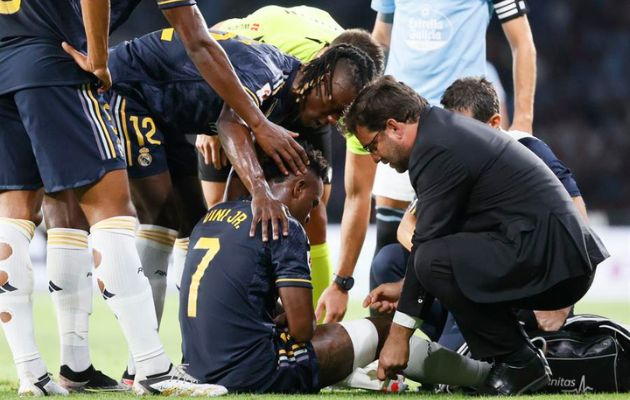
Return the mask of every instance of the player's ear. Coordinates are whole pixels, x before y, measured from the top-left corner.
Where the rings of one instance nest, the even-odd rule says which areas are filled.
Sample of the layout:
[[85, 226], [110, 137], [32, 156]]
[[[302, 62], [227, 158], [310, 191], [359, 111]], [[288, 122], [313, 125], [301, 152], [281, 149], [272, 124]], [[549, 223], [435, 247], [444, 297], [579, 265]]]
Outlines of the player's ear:
[[301, 178], [297, 179], [293, 186], [292, 195], [295, 198], [300, 198], [306, 189], [307, 185], [305, 180], [304, 178]]

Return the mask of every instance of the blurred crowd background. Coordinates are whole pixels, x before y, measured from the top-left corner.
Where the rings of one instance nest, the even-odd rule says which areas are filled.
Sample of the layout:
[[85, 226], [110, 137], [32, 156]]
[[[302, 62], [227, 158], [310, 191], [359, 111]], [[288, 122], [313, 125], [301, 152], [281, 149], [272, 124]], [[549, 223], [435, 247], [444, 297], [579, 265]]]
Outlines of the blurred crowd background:
[[[538, 55], [538, 79], [535, 105], [534, 134], [547, 142], [556, 153], [574, 172], [590, 211], [597, 211], [613, 225], [630, 225], [630, 1], [594, 0], [527, 0], [531, 10], [529, 16]], [[243, 16], [264, 5], [275, 4], [285, 6], [308, 5], [326, 9], [344, 28], [360, 27], [371, 31], [376, 15], [371, 9], [369, 0], [196, 0], [210, 25], [227, 18]], [[511, 55], [508, 44], [495, 17], [488, 30], [488, 60], [496, 66], [508, 96], [508, 105], [512, 104]], [[166, 22], [151, 1], [144, 1], [131, 18], [113, 38], [112, 44], [167, 26]], [[340, 220], [343, 207], [343, 165], [345, 152], [342, 137], [335, 137], [333, 158], [334, 174], [334, 186], [329, 208], [329, 220], [336, 223]]]

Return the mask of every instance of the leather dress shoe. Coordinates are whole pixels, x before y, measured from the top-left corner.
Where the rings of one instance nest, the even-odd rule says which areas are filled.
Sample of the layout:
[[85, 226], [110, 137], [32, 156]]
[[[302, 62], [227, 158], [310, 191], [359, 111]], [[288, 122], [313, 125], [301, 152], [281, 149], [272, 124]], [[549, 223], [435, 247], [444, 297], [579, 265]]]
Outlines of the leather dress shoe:
[[519, 365], [511, 365], [505, 362], [498, 362], [493, 365], [484, 384], [479, 389], [479, 394], [484, 395], [501, 395], [503, 396], [516, 395], [535, 392], [545, 387], [549, 382], [551, 375], [551, 371], [545, 358], [541, 351], [537, 350], [536, 354], [526, 362]]

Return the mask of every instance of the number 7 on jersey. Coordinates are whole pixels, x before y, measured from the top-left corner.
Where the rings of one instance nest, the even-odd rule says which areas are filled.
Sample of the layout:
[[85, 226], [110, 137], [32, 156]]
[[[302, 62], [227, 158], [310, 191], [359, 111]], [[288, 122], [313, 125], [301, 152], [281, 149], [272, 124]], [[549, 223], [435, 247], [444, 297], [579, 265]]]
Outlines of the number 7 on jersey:
[[202, 278], [211, 261], [220, 250], [220, 243], [218, 238], [210, 238], [202, 237], [195, 244], [194, 249], [203, 249], [207, 250], [201, 261], [198, 265], [195, 272], [192, 276], [188, 299], [187, 312], [188, 317], [196, 318], [197, 314], [197, 302], [199, 285]]

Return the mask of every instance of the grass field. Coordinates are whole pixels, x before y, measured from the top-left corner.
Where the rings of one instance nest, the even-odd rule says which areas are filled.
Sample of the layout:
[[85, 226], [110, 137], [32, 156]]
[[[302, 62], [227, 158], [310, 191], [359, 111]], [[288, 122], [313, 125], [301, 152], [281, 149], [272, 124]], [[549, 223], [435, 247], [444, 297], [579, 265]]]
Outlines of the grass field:
[[[101, 298], [94, 298], [94, 309], [91, 320], [90, 337], [92, 359], [96, 368], [115, 378], [119, 378], [126, 365], [127, 359], [126, 343], [115, 319]], [[36, 312], [35, 325], [39, 348], [50, 371], [57, 374], [59, 363], [57, 328], [54, 311], [49, 296], [39, 293], [34, 299]], [[169, 295], [166, 302], [165, 316], [160, 331], [167, 353], [176, 362], [182, 357], [179, 349], [180, 337], [176, 315], [177, 299], [175, 295]], [[3, 335], [0, 330], [0, 399], [16, 398], [17, 379], [10, 352]], [[577, 313], [591, 313], [606, 316], [630, 325], [630, 308], [629, 304], [613, 303], [587, 303], [577, 305]], [[291, 396], [291, 398], [300, 397], [318, 398], [316, 397], [360, 399], [365, 398], [376, 399], [386, 396], [369, 394], [365, 392], [324, 392], [317, 396]], [[113, 399], [133, 398], [131, 394], [110, 394], [106, 395], [73, 395], [72, 398]], [[367, 315], [357, 302], [352, 302], [347, 318], [355, 319]], [[583, 398], [607, 400], [628, 399], [630, 395], [584, 395]], [[287, 398], [287, 396], [262, 396], [240, 395], [231, 397], [266, 399]], [[546, 396], [545, 399], [556, 400], [574, 398], [575, 394], [564, 396]], [[449, 395], [448, 398], [463, 399], [463, 396]], [[518, 397], [523, 400], [528, 397]]]

